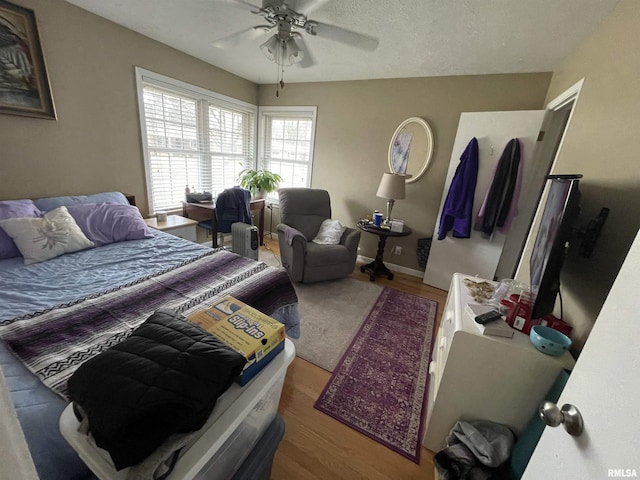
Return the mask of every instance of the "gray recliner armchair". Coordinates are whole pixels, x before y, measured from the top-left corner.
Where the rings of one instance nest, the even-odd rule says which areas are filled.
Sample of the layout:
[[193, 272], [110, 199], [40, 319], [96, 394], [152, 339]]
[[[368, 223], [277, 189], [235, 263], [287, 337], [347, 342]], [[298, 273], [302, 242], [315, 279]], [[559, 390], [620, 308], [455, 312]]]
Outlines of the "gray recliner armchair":
[[347, 227], [343, 234], [339, 244], [333, 245], [316, 244], [310, 241], [316, 237], [323, 221], [331, 218], [330, 198], [327, 190], [303, 188], [280, 188], [279, 192], [281, 223], [277, 227], [282, 264], [287, 270], [292, 281], [307, 283], [335, 279], [347, 276], [354, 270], [357, 254], [357, 249], [361, 231]]

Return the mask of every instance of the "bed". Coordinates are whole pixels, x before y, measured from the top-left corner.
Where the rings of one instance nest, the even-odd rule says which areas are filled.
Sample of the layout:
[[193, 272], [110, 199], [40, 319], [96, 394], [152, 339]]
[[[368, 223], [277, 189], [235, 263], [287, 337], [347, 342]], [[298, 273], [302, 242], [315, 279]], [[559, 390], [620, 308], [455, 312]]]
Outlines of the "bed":
[[[223, 296], [231, 295], [284, 323], [288, 336], [299, 337], [297, 298], [286, 272], [224, 250], [199, 245], [159, 231], [148, 231], [135, 207], [129, 206], [125, 196], [117, 192], [101, 194], [78, 197], [56, 197], [34, 201], [35, 210], [29, 210], [28, 218], [40, 218], [54, 212], [66, 211], [93, 245], [83, 248], [25, 265], [31, 243], [24, 247], [24, 255], [0, 260], [0, 361], [28, 445], [40, 478], [91, 478], [91, 474], [58, 432], [58, 420], [67, 403], [66, 382], [80, 364], [124, 339], [158, 308], [170, 308], [188, 316]], [[24, 201], [21, 205], [0, 206], [0, 227], [19, 245], [14, 221], [6, 221], [17, 213], [24, 215]], [[45, 249], [46, 245], [33, 253], [37, 257]], [[115, 211], [125, 215], [106, 214]]]

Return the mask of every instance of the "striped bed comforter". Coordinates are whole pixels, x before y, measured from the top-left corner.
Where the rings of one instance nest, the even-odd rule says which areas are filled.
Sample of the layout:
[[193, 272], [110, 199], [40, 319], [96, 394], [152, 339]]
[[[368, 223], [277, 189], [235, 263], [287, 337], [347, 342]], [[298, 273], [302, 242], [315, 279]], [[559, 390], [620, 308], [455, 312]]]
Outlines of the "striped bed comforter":
[[171, 308], [188, 315], [206, 307], [222, 296], [231, 295], [284, 323], [288, 334], [294, 337], [298, 337], [297, 297], [286, 272], [225, 251], [212, 250], [165, 271], [156, 273], [82, 299], [41, 312], [0, 322], [0, 336], [29, 369], [35, 373], [47, 386], [65, 398], [67, 380], [80, 364], [124, 339], [158, 308]]

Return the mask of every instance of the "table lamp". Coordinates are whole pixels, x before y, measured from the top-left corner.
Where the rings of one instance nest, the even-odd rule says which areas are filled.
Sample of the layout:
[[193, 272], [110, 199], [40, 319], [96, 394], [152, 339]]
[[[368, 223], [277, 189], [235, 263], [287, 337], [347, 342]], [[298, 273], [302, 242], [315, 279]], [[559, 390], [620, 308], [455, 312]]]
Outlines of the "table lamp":
[[391, 213], [395, 200], [401, 199], [405, 199], [405, 180], [411, 176], [405, 175], [401, 175], [385, 172], [382, 177], [377, 191], [376, 196], [387, 199], [387, 215], [385, 221], [387, 225], [391, 220]]

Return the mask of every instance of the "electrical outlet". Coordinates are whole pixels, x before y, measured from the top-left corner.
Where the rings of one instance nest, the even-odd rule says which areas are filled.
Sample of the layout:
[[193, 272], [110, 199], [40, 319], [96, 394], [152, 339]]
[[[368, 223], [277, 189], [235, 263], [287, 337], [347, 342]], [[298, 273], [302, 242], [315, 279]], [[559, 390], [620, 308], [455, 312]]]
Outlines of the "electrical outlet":
[[402, 253], [402, 247], [400, 246], [395, 246], [394, 250], [394, 254], [397, 255], [401, 255]]

